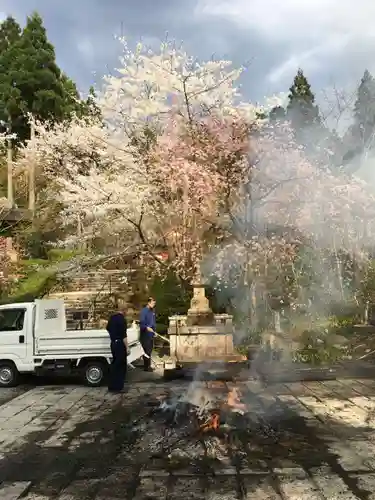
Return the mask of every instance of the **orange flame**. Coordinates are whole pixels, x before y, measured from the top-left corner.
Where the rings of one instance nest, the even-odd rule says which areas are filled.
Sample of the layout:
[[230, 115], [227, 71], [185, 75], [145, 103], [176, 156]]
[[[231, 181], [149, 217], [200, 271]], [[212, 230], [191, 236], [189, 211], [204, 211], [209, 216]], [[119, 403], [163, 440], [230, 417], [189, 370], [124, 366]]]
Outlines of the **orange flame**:
[[213, 413], [207, 422], [206, 422], [200, 427], [203, 432], [206, 432], [210, 430], [218, 430], [220, 425], [220, 417], [218, 413]]

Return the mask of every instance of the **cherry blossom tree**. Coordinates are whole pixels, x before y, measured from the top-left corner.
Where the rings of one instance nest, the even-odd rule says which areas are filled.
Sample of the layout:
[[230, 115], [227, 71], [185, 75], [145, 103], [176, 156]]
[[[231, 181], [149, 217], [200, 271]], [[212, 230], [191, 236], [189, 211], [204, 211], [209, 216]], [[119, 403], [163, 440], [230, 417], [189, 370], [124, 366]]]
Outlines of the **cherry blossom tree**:
[[[233, 69], [229, 61], [196, 62], [182, 49], [164, 43], [156, 54], [139, 45], [133, 53], [123, 40], [124, 50], [120, 67], [115, 74], [106, 77], [102, 91], [98, 93], [98, 103], [104, 123], [92, 117], [55, 125], [36, 123], [36, 135], [19, 153], [17, 168], [26, 169], [32, 160], [42, 181], [39, 198], [44, 200], [44, 212], [47, 216], [52, 198], [60, 205], [59, 217], [66, 230], [65, 245], [86, 242], [89, 246], [99, 239], [106, 242], [108, 256], [135, 249], [150, 255], [157, 266], [171, 266], [182, 278], [191, 280], [202, 260], [210, 263], [206, 267], [224, 284], [235, 284], [242, 280], [247, 286], [270, 292], [274, 299], [292, 302], [299, 299], [297, 281], [284, 280], [281, 286], [274, 282], [285, 270], [293, 269], [302, 239], [313, 241], [316, 248], [344, 249], [358, 255], [373, 233], [374, 199], [364, 183], [353, 177], [336, 177], [327, 169], [307, 161], [303, 150], [296, 145], [286, 124], [269, 125], [254, 105], [242, 101], [238, 82], [243, 68]], [[160, 250], [167, 251], [168, 259], [165, 263], [159, 258]]]
[[139, 43], [134, 52], [129, 49], [125, 39], [119, 39], [123, 46], [123, 54], [120, 60], [121, 65], [114, 75], [107, 75], [104, 80], [104, 90], [99, 96], [100, 107], [107, 122], [111, 124], [114, 131], [125, 131], [130, 136], [144, 130], [145, 125], [151, 126], [154, 131], [160, 132], [173, 114], [175, 120], [180, 117], [184, 124], [187, 121], [192, 122], [214, 112], [223, 116], [246, 116], [249, 122], [256, 118], [257, 109], [254, 105], [242, 101], [238, 81], [245, 68], [234, 68], [231, 61], [213, 59], [205, 62], [200, 62], [191, 57], [183, 48], [171, 43], [163, 43], [156, 54]]
[[[154, 213], [163, 214], [162, 220], [165, 227], [164, 238], [169, 249], [172, 263], [179, 275], [191, 280], [199, 271], [200, 262], [214, 242], [223, 232], [219, 220], [223, 211], [223, 205], [233, 198], [235, 190], [239, 189], [248, 165], [247, 159], [248, 155], [249, 137], [247, 124], [231, 117], [224, 118], [213, 115], [194, 122], [187, 121], [184, 127], [177, 121], [171, 121], [158, 142], [157, 147], [150, 153], [150, 163], [153, 175], [153, 181], [158, 188], [157, 202], [154, 208]], [[233, 193], [227, 190], [230, 179]]]
[[[233, 287], [243, 291], [244, 282], [254, 295], [263, 295], [266, 290], [271, 307], [293, 306], [302, 300], [301, 294], [310, 284], [303, 283], [297, 267], [301, 248], [309, 246], [314, 248], [314, 257], [320, 257], [320, 266], [327, 266], [323, 263], [327, 249], [335, 258], [325, 270], [329, 276], [320, 292], [322, 296], [334, 295], [334, 286], [342, 287], [342, 267], [339, 256], [340, 252], [354, 256], [358, 262], [364, 261], [364, 250], [371, 242], [374, 226], [375, 198], [368, 185], [354, 176], [334, 176], [329, 168], [323, 168], [306, 160], [303, 150], [294, 144], [289, 129], [284, 125], [276, 128], [265, 126], [253, 137], [250, 155], [251, 177], [242, 192], [239, 204], [230, 207], [233, 222], [232, 240], [222, 245], [207, 260], [208, 272], [220, 278], [221, 287]], [[340, 284], [334, 285], [332, 281], [333, 271]], [[254, 297], [250, 300], [250, 292], [246, 298], [248, 304], [255, 301]], [[340, 299], [344, 301], [344, 294], [342, 289]]]
[[[182, 260], [197, 260], [186, 256], [195, 252], [200, 253], [196, 243], [185, 251], [181, 250], [182, 241], [199, 241], [190, 237], [215, 208], [219, 174], [206, 162], [212, 160], [213, 143], [219, 135], [217, 131], [226, 129], [225, 120], [254, 119], [257, 110], [250, 104], [241, 103], [236, 83], [243, 69], [232, 69], [229, 61], [196, 62], [181, 49], [165, 44], [157, 54], [151, 53], [139, 45], [134, 53], [129, 51], [124, 41], [124, 54], [117, 75], [107, 77], [98, 101], [105, 124], [93, 119], [75, 119], [71, 122], [56, 125], [35, 123], [36, 136], [20, 152], [17, 168], [25, 168], [33, 160], [40, 175], [49, 178], [44, 193], [58, 200], [62, 207], [61, 216], [67, 228], [72, 228], [68, 242], [106, 238], [114, 234], [136, 246], [140, 246], [158, 260], [156, 250], [169, 245], [175, 247], [171, 253], [171, 259], [180, 258], [179, 268], [193, 266], [192, 262], [182, 266]], [[229, 145], [228, 136], [226, 142], [218, 138], [224, 148]], [[176, 222], [176, 215], [184, 214], [183, 221]], [[216, 119], [208, 125], [207, 120], [213, 115]], [[203, 133], [209, 129], [206, 140]]]

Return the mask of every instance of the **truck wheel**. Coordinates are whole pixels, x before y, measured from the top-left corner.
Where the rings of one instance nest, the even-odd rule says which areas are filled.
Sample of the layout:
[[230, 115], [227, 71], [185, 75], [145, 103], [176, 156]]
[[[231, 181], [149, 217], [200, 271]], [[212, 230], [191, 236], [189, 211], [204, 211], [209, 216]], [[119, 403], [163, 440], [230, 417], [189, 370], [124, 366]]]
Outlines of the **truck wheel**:
[[0, 362], [0, 387], [14, 387], [18, 385], [19, 379], [19, 373], [17, 369], [13, 363], [7, 362]]
[[101, 386], [106, 376], [106, 367], [103, 362], [99, 361], [92, 361], [88, 363], [83, 367], [83, 377], [85, 385], [92, 387], [97, 387]]

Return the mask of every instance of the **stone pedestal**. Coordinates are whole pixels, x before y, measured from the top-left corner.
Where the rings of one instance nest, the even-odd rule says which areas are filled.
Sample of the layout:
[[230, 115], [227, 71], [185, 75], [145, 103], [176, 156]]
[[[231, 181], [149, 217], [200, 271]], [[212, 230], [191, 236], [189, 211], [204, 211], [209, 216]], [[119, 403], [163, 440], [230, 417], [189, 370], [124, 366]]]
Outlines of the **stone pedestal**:
[[209, 302], [205, 295], [204, 285], [196, 284], [194, 287], [193, 297], [191, 301], [191, 305], [186, 316], [174, 316], [169, 318], [169, 325], [170, 353], [172, 357], [181, 362], [201, 363], [214, 361], [219, 362], [241, 361], [243, 357], [234, 352], [233, 337], [233, 327], [232, 316], [226, 314], [218, 315], [214, 315], [209, 305]]

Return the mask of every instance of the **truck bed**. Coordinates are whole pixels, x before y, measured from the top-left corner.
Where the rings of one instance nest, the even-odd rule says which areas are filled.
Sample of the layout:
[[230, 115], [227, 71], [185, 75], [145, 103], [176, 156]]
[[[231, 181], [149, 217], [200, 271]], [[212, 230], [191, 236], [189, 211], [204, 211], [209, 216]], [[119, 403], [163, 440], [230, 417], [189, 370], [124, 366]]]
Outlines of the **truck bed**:
[[[107, 330], [76, 330], [74, 331], [66, 331], [59, 333], [55, 332], [50, 334], [40, 334], [35, 337], [34, 352], [34, 356], [47, 356], [68, 357], [80, 355], [106, 355], [111, 358], [110, 341]], [[139, 343], [139, 335], [136, 327], [130, 327], [127, 332], [129, 345], [130, 347]]]

